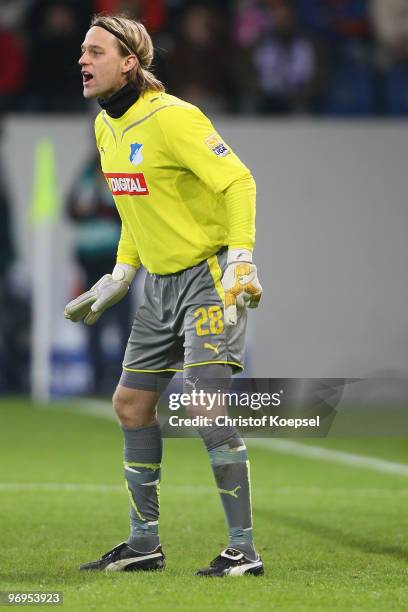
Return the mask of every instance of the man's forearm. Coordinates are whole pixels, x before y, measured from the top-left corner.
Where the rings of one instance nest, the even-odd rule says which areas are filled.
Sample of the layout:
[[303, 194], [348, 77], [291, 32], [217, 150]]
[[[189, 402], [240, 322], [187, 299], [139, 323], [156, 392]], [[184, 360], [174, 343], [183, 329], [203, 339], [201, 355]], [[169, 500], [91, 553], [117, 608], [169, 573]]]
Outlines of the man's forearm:
[[229, 249], [244, 249], [253, 250], [255, 241], [255, 223], [256, 201], [256, 185], [252, 176], [247, 176], [235, 181], [224, 191], [225, 201], [225, 205], [227, 210], [228, 226], [228, 245]]
[[252, 252], [255, 241], [255, 210], [256, 188], [254, 179], [249, 175], [232, 183], [224, 193], [228, 219], [228, 253], [227, 266], [222, 279], [222, 285], [225, 293], [224, 308], [224, 320], [226, 325], [236, 325], [238, 320], [238, 309], [247, 306], [254, 308], [258, 306], [262, 293], [262, 288], [258, 279], [256, 266], [252, 262]]

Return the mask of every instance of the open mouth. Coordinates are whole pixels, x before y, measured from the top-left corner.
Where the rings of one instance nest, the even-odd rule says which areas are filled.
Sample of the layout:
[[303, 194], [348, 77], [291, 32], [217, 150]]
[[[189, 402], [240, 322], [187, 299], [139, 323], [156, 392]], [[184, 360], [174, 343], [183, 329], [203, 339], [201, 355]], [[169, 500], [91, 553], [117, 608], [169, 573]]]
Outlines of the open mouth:
[[93, 79], [93, 75], [90, 73], [86, 71], [83, 71], [82, 73], [83, 83], [85, 84], [89, 82], [89, 81]]

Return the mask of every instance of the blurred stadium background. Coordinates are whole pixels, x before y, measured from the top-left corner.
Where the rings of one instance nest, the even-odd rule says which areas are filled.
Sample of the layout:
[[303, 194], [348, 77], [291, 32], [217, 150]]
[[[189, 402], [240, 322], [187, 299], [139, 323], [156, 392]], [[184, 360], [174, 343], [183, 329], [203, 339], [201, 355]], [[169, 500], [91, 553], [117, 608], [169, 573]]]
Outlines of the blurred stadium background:
[[65, 322], [61, 315], [65, 303], [112, 267], [119, 228], [118, 219], [98, 168], [92, 126], [98, 105], [83, 99], [77, 57], [91, 15], [97, 11], [124, 11], [144, 21], [153, 36], [156, 48], [155, 70], [171, 92], [192, 101], [208, 112], [219, 130], [253, 171], [258, 185], [258, 232], [256, 257], [266, 291], [261, 310], [251, 318], [247, 362], [251, 376], [364, 376], [380, 372], [407, 373], [406, 263], [408, 254], [405, 168], [408, 150], [406, 119], [408, 111], [408, 0], [253, 0], [210, 2], [147, 0], [2, 0], [0, 15], [0, 93], [2, 169], [1, 176], [0, 307], [0, 393], [33, 393], [38, 397], [84, 394], [109, 395], [116, 382], [132, 312], [141, 298], [142, 274], [128, 300], [104, 317], [92, 332]]

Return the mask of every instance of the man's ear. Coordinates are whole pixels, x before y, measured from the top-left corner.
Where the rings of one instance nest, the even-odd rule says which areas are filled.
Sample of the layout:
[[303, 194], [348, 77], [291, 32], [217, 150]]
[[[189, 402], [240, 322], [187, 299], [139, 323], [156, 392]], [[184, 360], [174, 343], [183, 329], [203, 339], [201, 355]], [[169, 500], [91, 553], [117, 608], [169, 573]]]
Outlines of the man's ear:
[[127, 74], [137, 67], [138, 60], [137, 59], [135, 55], [130, 55], [125, 58], [122, 66], [122, 70], [123, 74]]

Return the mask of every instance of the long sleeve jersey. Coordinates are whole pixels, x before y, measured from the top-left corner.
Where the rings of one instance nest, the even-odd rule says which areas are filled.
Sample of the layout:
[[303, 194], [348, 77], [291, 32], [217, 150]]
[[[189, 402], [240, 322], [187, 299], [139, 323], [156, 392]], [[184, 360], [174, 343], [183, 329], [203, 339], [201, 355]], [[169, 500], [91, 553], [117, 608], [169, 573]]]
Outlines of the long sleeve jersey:
[[[101, 158], [102, 168], [122, 221], [122, 229], [116, 261], [136, 266], [143, 265], [150, 273], [163, 274], [174, 273], [195, 265], [213, 255], [223, 246], [253, 248], [255, 236], [255, 185], [250, 172], [216, 131], [207, 117], [196, 107], [168, 94], [149, 91], [144, 94], [119, 118], [112, 118], [104, 110], [97, 116], [95, 124], [96, 139]], [[242, 197], [242, 209], [236, 202]]]

